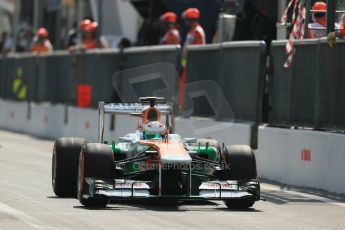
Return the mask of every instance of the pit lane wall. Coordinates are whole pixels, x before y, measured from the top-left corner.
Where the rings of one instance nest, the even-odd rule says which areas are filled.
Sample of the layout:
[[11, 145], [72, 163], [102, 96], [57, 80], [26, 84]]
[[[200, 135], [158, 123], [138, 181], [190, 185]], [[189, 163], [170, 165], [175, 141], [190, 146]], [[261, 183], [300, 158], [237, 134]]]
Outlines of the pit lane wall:
[[[331, 192], [344, 194], [345, 188], [345, 135], [335, 133], [301, 130], [273, 128], [261, 126], [258, 133], [258, 149], [256, 153], [258, 172], [260, 177], [286, 184], [325, 190]], [[93, 109], [84, 109], [73, 107], [67, 107], [62, 105], [38, 104], [23, 102], [17, 102], [0, 99], [0, 129], [12, 131], [53, 139], [63, 136], [77, 136], [84, 137], [92, 141], [97, 141], [98, 110]], [[176, 132], [185, 137], [214, 138], [227, 144], [250, 144], [251, 124], [245, 124], [218, 122], [205, 119], [198, 119], [176, 118], [175, 126]], [[135, 130], [137, 122], [136, 118], [125, 116], [115, 116], [114, 128], [112, 131], [110, 116], [105, 116], [105, 139], [113, 140]]]
[[[246, 42], [226, 42], [219, 44], [198, 45], [188, 47], [187, 67], [186, 71], [181, 71], [181, 47], [174, 45], [132, 47], [123, 50], [119, 49], [91, 50], [71, 52], [65, 51], [56, 51], [52, 54], [14, 53], [4, 57], [0, 57], [0, 97], [7, 100], [22, 101], [28, 101], [38, 103], [48, 102], [54, 104], [65, 104], [87, 108], [97, 108], [99, 100], [109, 102], [113, 101], [130, 102], [137, 101], [138, 97], [150, 95], [163, 96], [169, 101], [173, 101], [177, 105], [180, 91], [184, 93], [184, 104], [182, 113], [206, 117], [215, 115], [219, 119], [234, 119], [238, 122], [260, 122], [261, 118], [266, 58], [266, 44], [262, 41], [250, 41]], [[188, 76], [184, 86], [184, 92], [179, 84], [181, 74], [186, 72]], [[243, 68], [242, 63], [250, 63], [250, 68]]]
[[345, 138], [344, 134], [317, 131], [313, 130], [302, 130], [274, 128], [261, 126], [259, 129], [259, 137], [258, 150], [256, 154], [258, 170], [261, 177], [285, 184], [320, 189], [336, 193], [345, 194], [345, 156], [344, 152], [345, 146]]
[[[24, 102], [12, 101], [0, 99], [0, 129], [22, 133], [50, 139], [54, 139], [64, 136], [77, 136], [86, 138], [91, 141], [97, 142], [98, 126], [98, 110], [94, 109], [88, 109], [62, 105], [54, 105], [47, 103], [40, 103], [40, 104]], [[204, 118], [183, 118], [177, 117], [175, 120], [175, 132], [180, 134], [184, 137], [213, 138], [218, 140], [227, 144], [250, 144], [251, 123], [243, 124], [235, 123], [217, 122]], [[120, 115], [116, 115], [112, 126], [111, 116], [105, 115], [105, 127], [104, 136], [105, 140], [113, 140], [119, 137], [135, 131], [138, 121], [136, 117]]]

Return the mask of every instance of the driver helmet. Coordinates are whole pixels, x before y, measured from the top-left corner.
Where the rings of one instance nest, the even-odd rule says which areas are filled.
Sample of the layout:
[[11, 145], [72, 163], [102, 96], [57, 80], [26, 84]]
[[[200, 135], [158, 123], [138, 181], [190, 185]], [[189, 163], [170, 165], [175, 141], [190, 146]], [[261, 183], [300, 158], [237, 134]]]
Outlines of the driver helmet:
[[166, 133], [166, 127], [162, 122], [156, 121], [152, 121], [144, 125], [143, 132], [143, 138], [147, 140], [154, 139], [162, 139], [162, 135], [163, 137]]

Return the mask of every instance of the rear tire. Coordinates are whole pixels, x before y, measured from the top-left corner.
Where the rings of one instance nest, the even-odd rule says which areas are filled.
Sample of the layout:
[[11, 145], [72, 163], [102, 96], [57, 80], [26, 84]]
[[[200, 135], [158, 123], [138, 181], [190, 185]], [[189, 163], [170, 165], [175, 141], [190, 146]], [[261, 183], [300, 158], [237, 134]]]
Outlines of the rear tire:
[[[233, 145], [227, 146], [224, 150], [224, 156], [226, 163], [230, 168], [225, 170], [226, 178], [228, 180], [248, 181], [249, 180], [256, 179], [257, 177], [256, 162], [254, 153], [250, 146], [244, 145]], [[231, 209], [245, 209], [249, 208], [253, 206], [255, 202], [255, 198], [243, 198], [239, 199], [229, 199], [224, 201], [226, 206]]]
[[100, 179], [108, 179], [112, 178], [114, 167], [114, 156], [112, 151], [109, 145], [102, 144], [96, 143], [91, 143], [84, 146], [81, 151], [79, 156], [78, 177], [78, 198], [81, 204], [88, 207], [96, 207], [98, 208], [105, 207], [109, 202], [108, 198], [104, 196], [95, 194], [91, 197], [84, 197], [83, 195], [85, 192], [85, 183], [84, 178], [89, 177]]
[[52, 160], [52, 185], [54, 193], [59, 197], [76, 197], [77, 193], [77, 186], [78, 164], [79, 154], [82, 147], [86, 144], [86, 140], [82, 138], [61, 138], [57, 139], [54, 145]]

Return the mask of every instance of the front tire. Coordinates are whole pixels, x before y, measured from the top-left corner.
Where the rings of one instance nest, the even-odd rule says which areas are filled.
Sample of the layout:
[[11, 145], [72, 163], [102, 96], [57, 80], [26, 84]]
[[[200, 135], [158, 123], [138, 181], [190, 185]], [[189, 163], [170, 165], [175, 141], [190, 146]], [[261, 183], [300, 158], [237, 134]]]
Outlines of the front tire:
[[[257, 179], [256, 161], [254, 153], [250, 146], [246, 145], [233, 145], [227, 146], [224, 150], [224, 156], [226, 164], [228, 167], [225, 171], [227, 181], [228, 180], [238, 180], [239, 182], [244, 181], [248, 181]], [[253, 206], [256, 200], [255, 196], [250, 198], [230, 199], [225, 200], [224, 202], [227, 207], [231, 209], [247, 209]]]
[[82, 138], [73, 138], [61, 138], [57, 139], [54, 145], [53, 151], [52, 162], [52, 185], [54, 193], [59, 197], [76, 197], [77, 193], [77, 180], [78, 170], [77, 172], [79, 155], [81, 148], [86, 144], [86, 140]]
[[230, 209], [247, 209], [253, 206], [255, 202], [255, 200], [253, 199], [249, 199], [249, 198], [247, 199], [229, 199], [224, 201], [225, 205]]
[[248, 180], [257, 178], [256, 161], [254, 153], [250, 146], [246, 145], [229, 145], [224, 150], [224, 156], [226, 163], [230, 169], [227, 170], [227, 180]]
[[81, 204], [88, 207], [94, 207], [98, 208], [105, 207], [109, 202], [107, 197], [100, 195], [95, 194], [91, 194], [91, 196], [83, 196], [86, 192], [86, 185], [84, 179], [87, 177], [101, 179], [108, 179], [112, 178], [114, 167], [114, 157], [110, 146], [103, 144], [95, 143], [91, 143], [84, 146], [81, 151], [79, 156], [78, 177], [78, 198]]

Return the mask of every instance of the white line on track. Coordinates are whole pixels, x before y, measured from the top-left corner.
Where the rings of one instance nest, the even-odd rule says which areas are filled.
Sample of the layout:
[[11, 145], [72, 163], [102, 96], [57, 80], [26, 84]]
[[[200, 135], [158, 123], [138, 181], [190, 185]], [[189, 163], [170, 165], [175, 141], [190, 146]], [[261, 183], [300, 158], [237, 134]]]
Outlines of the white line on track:
[[334, 200], [316, 195], [304, 193], [296, 191], [285, 189], [283, 189], [277, 186], [265, 184], [261, 184], [261, 187], [268, 190], [274, 191], [278, 191], [293, 195], [300, 196], [306, 198], [315, 200], [326, 203], [339, 206], [345, 208], [345, 203]]
[[48, 226], [44, 226], [40, 224], [40, 222], [36, 219], [32, 217], [25, 213], [11, 207], [5, 204], [0, 202], [0, 212], [4, 213], [15, 218], [31, 227], [37, 229], [46, 229], [53, 230], [58, 228]]

